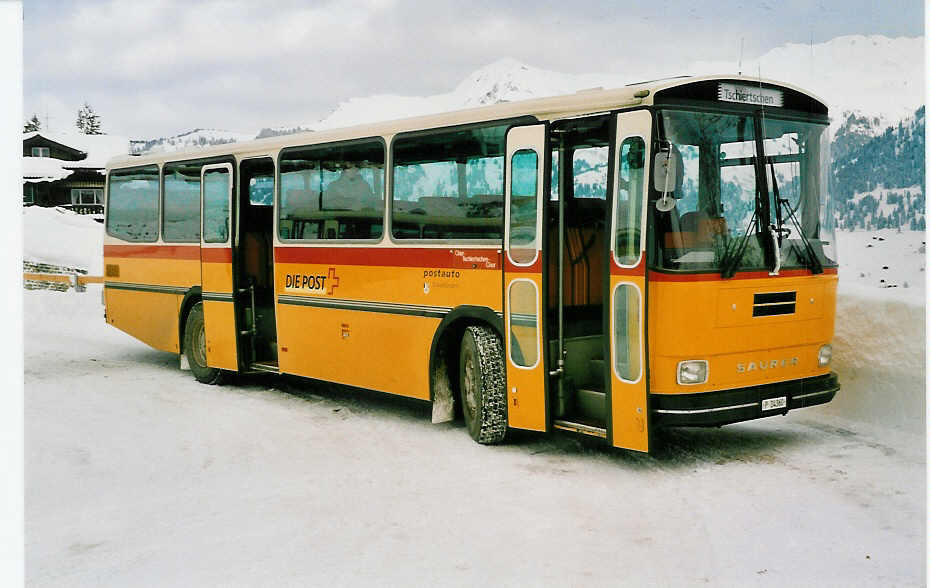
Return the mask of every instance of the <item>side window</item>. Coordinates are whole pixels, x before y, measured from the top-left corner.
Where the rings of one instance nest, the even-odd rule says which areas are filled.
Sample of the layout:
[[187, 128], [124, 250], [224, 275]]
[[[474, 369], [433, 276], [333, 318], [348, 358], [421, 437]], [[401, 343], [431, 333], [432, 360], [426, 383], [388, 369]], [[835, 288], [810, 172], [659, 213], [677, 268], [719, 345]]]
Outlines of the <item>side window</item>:
[[165, 241], [174, 242], [189, 242], [200, 243], [200, 163], [166, 163], [163, 169], [163, 217], [162, 236]]
[[641, 308], [639, 291], [637, 287], [628, 283], [621, 283], [615, 287], [613, 296], [614, 348], [614, 368], [618, 376], [623, 380], [630, 382], [638, 381], [641, 374], [640, 334]]
[[529, 263], [535, 259], [537, 247], [537, 211], [538, 155], [534, 150], [523, 149], [514, 153], [511, 158], [511, 187], [509, 241], [509, 255], [515, 263]]
[[310, 241], [315, 240], [340, 239], [363, 240], [380, 239], [383, 233], [384, 203], [384, 145], [379, 139], [346, 145], [302, 147], [285, 151], [280, 158], [281, 184], [278, 229], [280, 238]]
[[262, 206], [272, 206], [274, 194], [274, 179], [273, 175], [257, 175], [249, 179], [249, 184], [248, 188], [250, 204]]
[[608, 146], [578, 148], [573, 152], [572, 163], [573, 190], [575, 199], [585, 198], [606, 199], [607, 187], [607, 175], [609, 151]]
[[109, 190], [109, 199], [106, 214], [106, 227], [109, 234], [122, 240], [140, 242], [153, 242], [157, 240], [158, 226], [159, 171], [156, 165], [128, 170], [114, 170], [110, 172], [108, 180]]
[[205, 243], [226, 243], [229, 237], [230, 195], [230, 175], [227, 169], [212, 169], [204, 172], [203, 181], [203, 239]]
[[504, 156], [507, 125], [498, 125], [461, 130], [397, 137], [393, 145], [393, 188], [392, 233], [395, 239], [442, 239], [451, 240], [502, 239], [503, 228]]
[[642, 209], [644, 196], [644, 179], [645, 143], [641, 137], [630, 137], [625, 139], [620, 146], [617, 185], [617, 195], [615, 225], [615, 246], [614, 251], [618, 264], [628, 266], [634, 265], [639, 261], [640, 254]]
[[526, 279], [517, 279], [512, 282], [508, 290], [509, 305], [510, 357], [512, 362], [519, 367], [531, 368], [536, 366], [539, 358], [539, 335], [537, 326], [538, 306], [538, 291], [534, 282]]
[[551, 165], [550, 188], [550, 200], [555, 201], [559, 200], [559, 150], [553, 149], [551, 152]]

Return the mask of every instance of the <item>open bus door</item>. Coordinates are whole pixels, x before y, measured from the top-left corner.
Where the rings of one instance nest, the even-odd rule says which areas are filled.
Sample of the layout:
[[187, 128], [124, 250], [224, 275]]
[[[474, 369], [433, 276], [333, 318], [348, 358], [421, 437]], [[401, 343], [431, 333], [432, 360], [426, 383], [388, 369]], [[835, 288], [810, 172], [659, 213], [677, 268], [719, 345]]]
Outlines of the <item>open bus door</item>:
[[542, 351], [543, 316], [541, 304], [542, 282], [542, 217], [548, 185], [545, 173], [547, 124], [513, 127], [507, 134], [505, 173], [505, 253], [503, 257], [506, 369], [509, 426], [522, 429], [545, 431], [547, 427], [546, 369]]
[[238, 340], [236, 324], [235, 294], [233, 274], [233, 248], [235, 224], [233, 218], [233, 170], [231, 164], [224, 163], [204, 166], [201, 171], [201, 283], [203, 306], [206, 359], [208, 366], [234, 371], [238, 369]]
[[650, 160], [651, 113], [645, 110], [616, 114], [616, 132], [614, 148], [612, 210], [610, 241], [609, 317], [608, 324], [611, 365], [608, 422], [609, 441], [616, 447], [649, 452], [649, 415], [645, 312], [646, 294], [645, 223], [648, 200], [648, 167]]

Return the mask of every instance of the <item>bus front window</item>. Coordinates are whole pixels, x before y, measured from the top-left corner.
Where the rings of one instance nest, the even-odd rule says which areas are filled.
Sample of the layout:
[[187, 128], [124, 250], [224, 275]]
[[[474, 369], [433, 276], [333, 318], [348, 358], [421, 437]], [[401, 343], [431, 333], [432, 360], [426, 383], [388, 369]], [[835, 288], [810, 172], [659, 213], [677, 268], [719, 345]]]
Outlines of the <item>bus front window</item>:
[[[653, 211], [658, 266], [666, 269], [684, 271], [719, 271], [725, 274], [731, 271], [772, 269], [775, 248], [772, 241], [779, 235], [780, 266], [784, 268], [835, 265], [833, 220], [823, 171], [829, 160], [827, 130], [825, 125], [775, 119], [769, 116], [707, 113], [667, 110], [662, 113], [664, 137], [681, 156], [683, 178], [675, 197], [676, 207], [667, 212]], [[757, 130], [761, 128], [764, 133], [760, 151]]]

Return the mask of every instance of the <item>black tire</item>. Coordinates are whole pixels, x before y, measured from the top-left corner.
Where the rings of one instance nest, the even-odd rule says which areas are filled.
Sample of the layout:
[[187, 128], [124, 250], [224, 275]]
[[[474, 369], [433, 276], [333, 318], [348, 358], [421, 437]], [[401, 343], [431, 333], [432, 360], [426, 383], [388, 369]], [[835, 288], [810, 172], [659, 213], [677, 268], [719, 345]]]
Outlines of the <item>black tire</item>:
[[507, 405], [504, 366], [504, 355], [501, 341], [493, 330], [485, 326], [468, 326], [464, 333], [460, 351], [459, 376], [462, 410], [466, 426], [471, 437], [480, 444], [496, 444], [503, 442], [507, 429]]
[[214, 385], [222, 383], [224, 374], [222, 370], [207, 366], [206, 357], [205, 334], [202, 302], [197, 302], [190, 310], [187, 316], [184, 337], [184, 352], [186, 356], [191, 370], [196, 379], [202, 383]]

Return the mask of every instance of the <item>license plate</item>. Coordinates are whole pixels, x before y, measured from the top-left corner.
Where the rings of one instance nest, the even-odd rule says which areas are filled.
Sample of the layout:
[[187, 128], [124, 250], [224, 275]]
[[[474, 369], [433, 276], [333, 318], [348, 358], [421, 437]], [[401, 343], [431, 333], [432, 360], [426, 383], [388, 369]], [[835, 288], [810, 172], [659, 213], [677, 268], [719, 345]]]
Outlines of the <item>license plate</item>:
[[762, 399], [762, 411], [765, 411], [783, 408], [787, 406], [787, 397], [777, 397], [779, 398]]

